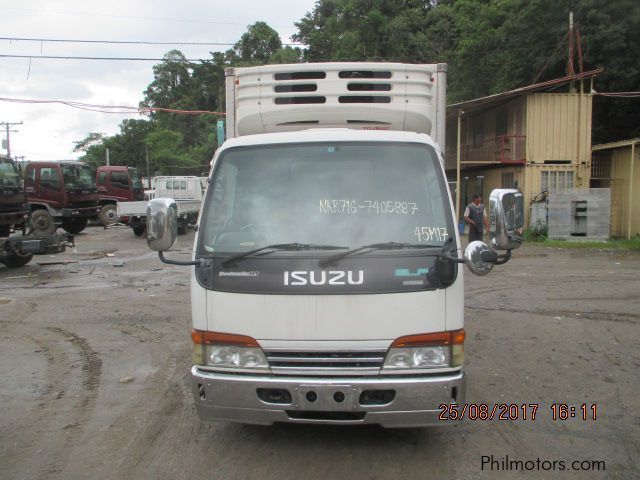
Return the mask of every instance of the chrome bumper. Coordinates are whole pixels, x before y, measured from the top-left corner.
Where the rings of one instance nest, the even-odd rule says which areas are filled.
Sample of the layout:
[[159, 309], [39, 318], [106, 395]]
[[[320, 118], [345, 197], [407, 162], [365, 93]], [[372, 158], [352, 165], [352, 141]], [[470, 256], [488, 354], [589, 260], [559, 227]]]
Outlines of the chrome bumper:
[[[193, 366], [191, 370], [192, 389], [197, 410], [201, 418], [209, 420], [222, 420], [254, 424], [269, 425], [275, 422], [339, 424], [379, 424], [385, 427], [411, 427], [445, 425], [449, 423], [439, 419], [440, 404], [463, 403], [465, 398], [465, 379], [462, 371], [437, 376], [393, 378], [386, 377], [364, 378], [316, 378], [237, 375], [206, 371]], [[372, 391], [393, 392], [393, 398], [389, 392], [376, 405], [362, 400]], [[275, 401], [265, 401], [259, 396], [258, 392], [289, 392]]]

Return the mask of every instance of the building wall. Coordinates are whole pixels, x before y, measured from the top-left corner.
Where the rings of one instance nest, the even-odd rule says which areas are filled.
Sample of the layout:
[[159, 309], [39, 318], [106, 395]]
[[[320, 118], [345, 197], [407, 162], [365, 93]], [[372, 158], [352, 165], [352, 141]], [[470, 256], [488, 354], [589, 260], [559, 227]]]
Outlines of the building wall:
[[[611, 159], [611, 185], [613, 204], [612, 218], [616, 217], [612, 224], [612, 236], [623, 238], [632, 237], [640, 234], [640, 145], [636, 145], [634, 157], [633, 178], [631, 178], [631, 146], [613, 149]], [[630, 195], [631, 191], [633, 195], [631, 206], [630, 203]]]
[[527, 150], [527, 163], [543, 163], [547, 161], [569, 161], [573, 164], [583, 163], [590, 164], [591, 145], [592, 95], [566, 94], [537, 93], [528, 95], [527, 99], [526, 120]]

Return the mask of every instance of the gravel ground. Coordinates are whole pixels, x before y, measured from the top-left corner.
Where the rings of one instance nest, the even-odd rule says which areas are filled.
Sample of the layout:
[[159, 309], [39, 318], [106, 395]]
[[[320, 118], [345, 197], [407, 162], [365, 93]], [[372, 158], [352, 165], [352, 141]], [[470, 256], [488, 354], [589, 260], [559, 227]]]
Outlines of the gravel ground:
[[[524, 245], [509, 263], [483, 278], [466, 273], [466, 366], [469, 404], [515, 404], [519, 420], [466, 420], [445, 428], [388, 430], [377, 427], [338, 427], [291, 425], [264, 427], [198, 421], [188, 388], [187, 370], [190, 366], [189, 268], [164, 265], [130, 230], [91, 227], [77, 237], [77, 248], [60, 255], [39, 257], [21, 269], [0, 268], [0, 479], [290, 478], [437, 479], [450, 478], [638, 478], [640, 467], [640, 351], [638, 331], [640, 320], [640, 255], [624, 252], [580, 251]], [[587, 407], [590, 418], [595, 404], [597, 419], [583, 420], [580, 407], [575, 418], [553, 421], [551, 407], [555, 403]], [[606, 470], [574, 472], [571, 461], [604, 461]], [[192, 232], [180, 238], [174, 257], [188, 258], [194, 236]], [[534, 471], [505, 470], [505, 460], [539, 463]], [[36, 264], [69, 260], [67, 265], [40, 265]], [[531, 405], [538, 405], [534, 420]]]

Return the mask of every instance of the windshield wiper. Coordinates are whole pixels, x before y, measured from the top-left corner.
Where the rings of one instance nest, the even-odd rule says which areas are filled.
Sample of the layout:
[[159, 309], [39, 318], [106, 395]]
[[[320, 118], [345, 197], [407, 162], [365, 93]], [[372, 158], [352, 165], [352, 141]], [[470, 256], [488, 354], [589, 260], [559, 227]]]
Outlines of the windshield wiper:
[[316, 250], [332, 250], [345, 249], [349, 248], [344, 246], [326, 245], [308, 244], [293, 242], [294, 243], [275, 244], [264, 246], [256, 249], [230, 256], [222, 262], [222, 266], [226, 267], [239, 260], [267, 250], [278, 251], [293, 251]]
[[365, 250], [384, 250], [411, 249], [419, 249], [439, 247], [442, 245], [436, 244], [416, 244], [395, 242], [391, 241], [391, 242], [376, 243], [362, 246], [351, 250], [322, 259], [319, 263], [319, 266], [323, 268], [330, 265], [334, 264], [338, 261], [346, 257]]

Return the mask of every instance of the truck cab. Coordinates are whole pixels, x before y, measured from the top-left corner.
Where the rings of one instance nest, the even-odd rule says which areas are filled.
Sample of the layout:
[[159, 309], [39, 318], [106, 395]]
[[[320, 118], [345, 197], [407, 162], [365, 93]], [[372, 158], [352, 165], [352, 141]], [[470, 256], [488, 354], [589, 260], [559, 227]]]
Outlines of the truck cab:
[[8, 237], [11, 228], [20, 228], [27, 223], [29, 215], [29, 209], [23, 187], [23, 181], [17, 167], [11, 158], [3, 155], [0, 158], [0, 237]]
[[[9, 156], [0, 156], [0, 262], [8, 267], [21, 267], [30, 262], [34, 254], [53, 254], [63, 252], [68, 244], [73, 242], [73, 237], [65, 234], [59, 235], [27, 235], [27, 225], [29, 221], [30, 211], [26, 196], [24, 192], [23, 183], [20, 173], [14, 161]], [[16, 233], [21, 230], [22, 236]]]
[[227, 69], [227, 139], [215, 154], [198, 225], [192, 262], [176, 261], [163, 255], [174, 243], [177, 235], [176, 202], [158, 197], [149, 203], [147, 241], [165, 263], [191, 265], [193, 363], [190, 380], [197, 410], [202, 418], [268, 425], [277, 422], [344, 424], [379, 424], [386, 427], [415, 427], [441, 424], [438, 414], [448, 404], [466, 401], [463, 263], [477, 274], [487, 274], [495, 264], [504, 263], [521, 241], [523, 217], [521, 195], [513, 190], [494, 191], [491, 196], [492, 247], [475, 241], [463, 251], [445, 173], [442, 151], [436, 139], [444, 142], [446, 65], [414, 65], [374, 63], [328, 63]]
[[141, 201], [145, 199], [145, 192], [141, 177], [137, 169], [131, 167], [121, 166], [98, 166], [96, 173], [96, 182], [101, 210], [99, 216], [101, 223], [106, 226], [114, 224], [118, 221], [117, 206], [117, 202], [137, 201]]
[[89, 219], [96, 219], [100, 212], [94, 174], [90, 166], [74, 161], [44, 161], [42, 162], [29, 162], [25, 168], [24, 181], [28, 202], [31, 212], [31, 223], [33, 231], [43, 234], [53, 234], [60, 225], [66, 231], [73, 234], [79, 233], [86, 228]]

